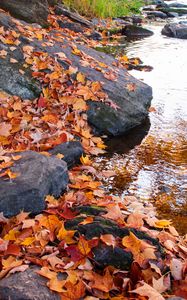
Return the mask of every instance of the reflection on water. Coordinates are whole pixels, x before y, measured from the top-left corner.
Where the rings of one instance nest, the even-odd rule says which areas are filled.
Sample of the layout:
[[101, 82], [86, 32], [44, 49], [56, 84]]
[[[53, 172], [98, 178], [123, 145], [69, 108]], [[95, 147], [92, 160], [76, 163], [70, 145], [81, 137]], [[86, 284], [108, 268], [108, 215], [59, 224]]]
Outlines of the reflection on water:
[[162, 26], [157, 25], [148, 27], [156, 33], [150, 38], [130, 43], [127, 48], [127, 53], [128, 57], [137, 56], [147, 65], [155, 67], [151, 73], [131, 71], [131, 74], [147, 83], [153, 87], [153, 98], [152, 105], [157, 111], [150, 113], [150, 119], [151, 125], [148, 135], [146, 130], [139, 137], [139, 141], [135, 142], [134, 137], [136, 137], [135, 132], [129, 133], [127, 137], [120, 140], [120, 142], [110, 141], [109, 146], [112, 149], [106, 157], [100, 158], [100, 165], [105, 165], [108, 169], [113, 168], [117, 169], [118, 175], [111, 184], [112, 192], [136, 195], [143, 201], [148, 199], [154, 201], [159, 216], [170, 218], [181, 233], [185, 233], [187, 229], [187, 161], [187, 54], [187, 40], [174, 39], [165, 37], [160, 34]]

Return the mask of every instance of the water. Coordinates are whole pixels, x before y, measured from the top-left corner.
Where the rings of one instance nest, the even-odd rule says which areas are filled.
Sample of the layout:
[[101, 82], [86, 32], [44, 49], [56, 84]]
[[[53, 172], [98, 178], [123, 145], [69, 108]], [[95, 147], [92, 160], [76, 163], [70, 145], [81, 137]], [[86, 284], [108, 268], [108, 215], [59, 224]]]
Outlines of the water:
[[161, 218], [170, 218], [181, 234], [186, 233], [187, 229], [187, 125], [187, 40], [182, 40], [161, 36], [161, 30], [164, 25], [164, 23], [146, 26], [155, 33], [152, 37], [130, 43], [126, 48], [126, 52], [129, 57], [140, 57], [144, 64], [153, 66], [153, 71], [149, 72], [130, 71], [132, 75], [153, 87], [153, 98], [152, 102], [153, 112], [150, 113], [149, 118], [145, 124], [134, 130], [124, 137], [116, 138], [109, 141], [108, 146], [109, 153], [104, 157], [99, 158], [100, 168], [104, 167], [108, 169], [116, 169], [118, 174], [113, 180], [106, 183], [108, 188], [115, 194], [128, 194], [137, 196], [142, 201], [152, 201], [157, 209], [158, 216]]

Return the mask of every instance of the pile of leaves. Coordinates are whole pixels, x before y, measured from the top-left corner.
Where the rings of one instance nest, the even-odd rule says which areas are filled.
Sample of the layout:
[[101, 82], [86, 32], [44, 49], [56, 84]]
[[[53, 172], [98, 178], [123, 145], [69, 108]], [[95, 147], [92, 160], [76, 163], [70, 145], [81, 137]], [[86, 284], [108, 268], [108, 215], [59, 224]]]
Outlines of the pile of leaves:
[[[128, 196], [123, 199], [105, 194], [101, 183], [97, 177], [105, 177], [113, 175], [104, 172], [99, 175], [88, 156], [81, 158], [83, 165], [75, 168], [70, 172], [70, 190], [58, 200], [51, 196], [46, 196], [47, 209], [41, 214], [31, 218], [28, 213], [23, 212], [8, 220], [1, 215], [0, 221], [2, 229], [0, 241], [1, 264], [0, 279], [19, 271], [23, 272], [31, 265], [36, 265], [40, 267], [36, 272], [47, 279], [47, 286], [53, 291], [58, 292], [62, 299], [72, 300], [85, 299], [112, 299], [116, 300], [135, 299], [164, 299], [173, 294], [186, 297], [186, 271], [187, 237], [181, 238], [169, 220], [158, 220], [155, 215], [154, 209], [150, 204], [146, 206], [133, 197]], [[97, 261], [94, 250], [100, 247], [108, 247], [111, 253], [120, 248], [122, 252], [130, 254], [129, 267], [120, 269], [114, 266], [112, 261], [107, 265]], [[107, 225], [104, 232], [97, 232], [98, 220], [102, 225], [104, 219]], [[128, 232], [120, 237], [113, 232], [111, 228], [118, 228], [119, 231], [124, 229]], [[119, 254], [119, 267], [121, 262]]]
[[[16, 272], [23, 272], [32, 265], [40, 266], [39, 274], [47, 279], [47, 286], [53, 291], [59, 293], [62, 300], [95, 299], [111, 299], [115, 300], [136, 299], [162, 300], [172, 295], [187, 296], [186, 285], [187, 281], [186, 274], [187, 237], [181, 238], [169, 220], [157, 220], [153, 207], [142, 205], [135, 197], [127, 197], [123, 199], [110, 195], [104, 192], [102, 179], [115, 175], [110, 172], [104, 171], [100, 173], [93, 167], [93, 163], [88, 155], [81, 158], [82, 165], [71, 170], [70, 177], [69, 191], [59, 199], [55, 199], [50, 195], [46, 197], [47, 208], [43, 213], [31, 218], [28, 213], [23, 212], [8, 220], [1, 213], [0, 218], [1, 233], [0, 238], [0, 279]], [[21, 158], [15, 152], [31, 149], [47, 155], [46, 151], [59, 144], [76, 139], [80, 140], [87, 154], [97, 155], [103, 153], [105, 146], [101, 138], [94, 136], [88, 123], [86, 113], [88, 100], [105, 101], [109, 105], [114, 106], [103, 91], [101, 82], [91, 82], [76, 68], [72, 64], [63, 52], [57, 53], [57, 60], [44, 52], [37, 51], [30, 45], [22, 48], [26, 64], [20, 70], [20, 77], [30, 67], [35, 79], [39, 80], [43, 87], [41, 96], [33, 101], [19, 99], [16, 95], [12, 97], [1, 92], [0, 123], [0, 176], [13, 179], [20, 174], [12, 174], [9, 168], [13, 165], [14, 161]], [[92, 59], [79, 50], [77, 46], [78, 41], [93, 46], [95, 42], [88, 40], [80, 34], [71, 32], [67, 29], [60, 29], [57, 21], [59, 17], [52, 14], [49, 18], [52, 26], [48, 29], [34, 28], [16, 21], [16, 30], [0, 28], [3, 43], [9, 46], [12, 53], [20, 43], [20, 36], [41, 41], [45, 40], [44, 44], [53, 46], [57, 40], [63, 41], [64, 36], [69, 39], [72, 49], [72, 54], [80, 56], [84, 66], [89, 65], [100, 70], [108, 80], [115, 81], [117, 75], [105, 65]], [[129, 256], [129, 265], [127, 269], [120, 268], [120, 258], [118, 267], [111, 262], [107, 264], [96, 261], [95, 249], [106, 246], [111, 252], [118, 251]], [[90, 238], [79, 229], [93, 224], [92, 228], [98, 226], [98, 219], [101, 223], [106, 221], [108, 231], [96, 233]], [[54, 36], [53, 40], [46, 41], [49, 36], [50, 31], [55, 29], [61, 30], [61, 35]], [[118, 64], [125, 67], [132, 62], [126, 57], [121, 57]], [[122, 235], [113, 234], [112, 227], [122, 231], [127, 229], [126, 234]], [[6, 58], [7, 52], [3, 49], [0, 53], [1, 58]], [[59, 60], [66, 62], [69, 67], [63, 68]], [[89, 207], [88, 212], [81, 212], [80, 207]], [[129, 91], [133, 91], [136, 87], [130, 84]], [[11, 58], [11, 63], [16, 63], [15, 59]], [[98, 211], [98, 214], [93, 213], [93, 208]], [[13, 156], [6, 156], [9, 151]], [[70, 227], [70, 222], [77, 226]], [[134, 60], [133, 64], [137, 65], [138, 61]]]

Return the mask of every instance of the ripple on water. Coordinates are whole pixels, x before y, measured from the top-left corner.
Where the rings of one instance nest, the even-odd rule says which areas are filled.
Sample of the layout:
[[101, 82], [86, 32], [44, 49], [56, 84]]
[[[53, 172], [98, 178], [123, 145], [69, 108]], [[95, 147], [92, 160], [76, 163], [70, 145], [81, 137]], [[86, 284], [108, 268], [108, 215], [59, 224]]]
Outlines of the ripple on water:
[[129, 57], [139, 57], [147, 65], [151, 65], [154, 69], [149, 73], [131, 70], [131, 74], [147, 83], [153, 87], [153, 100], [151, 105], [155, 107], [156, 112], [150, 114], [151, 127], [144, 128], [144, 134], [140, 128], [117, 140], [109, 141], [109, 154], [99, 159], [100, 168], [116, 169], [118, 174], [111, 183], [109, 179], [106, 184], [113, 193], [120, 194], [132, 194], [138, 196], [142, 201], [149, 200], [154, 202], [160, 217], [172, 219], [173, 223], [181, 233], [185, 233], [187, 229], [187, 122], [187, 40], [172, 39], [161, 35], [162, 26], [156, 25], [148, 26], [152, 30], [156, 33], [147, 39], [136, 41], [129, 44], [126, 50]]

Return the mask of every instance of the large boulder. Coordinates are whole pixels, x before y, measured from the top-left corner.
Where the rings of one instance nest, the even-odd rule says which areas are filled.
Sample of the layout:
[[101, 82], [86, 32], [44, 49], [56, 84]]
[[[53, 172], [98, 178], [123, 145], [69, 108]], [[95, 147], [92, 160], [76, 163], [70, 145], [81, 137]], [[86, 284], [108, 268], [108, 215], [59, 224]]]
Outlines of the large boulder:
[[36, 214], [41, 212], [46, 207], [45, 198], [49, 194], [58, 197], [65, 191], [68, 183], [68, 179], [67, 164], [63, 161], [53, 156], [49, 157], [32, 151], [20, 152], [21, 157], [19, 160], [15, 161], [12, 167], [10, 168], [12, 173], [17, 175], [17, 177], [13, 179], [8, 179], [5, 177], [0, 177], [0, 212], [3, 212], [5, 216], [9, 217], [18, 214], [22, 210]]
[[40, 268], [35, 267], [34, 268], [30, 268], [23, 272], [19, 272], [11, 275], [11, 276], [7, 278], [3, 278], [0, 282], [0, 300], [55, 300], [60, 300], [60, 296], [56, 293], [51, 291], [47, 286], [46, 284], [47, 280], [43, 277], [37, 274], [36, 270]]
[[[118, 61], [109, 55], [99, 52], [82, 44], [75, 44], [83, 55], [87, 57], [96, 64], [101, 62], [104, 67], [100, 68], [93, 67], [92, 64], [83, 65], [81, 56], [73, 54], [69, 40], [64, 38], [63, 42], [55, 40], [53, 47], [46, 45], [49, 40], [54, 38], [52, 31], [47, 37], [41, 41], [36, 39], [30, 40], [23, 36], [19, 39], [21, 43], [14, 52], [10, 51], [9, 46], [0, 42], [0, 49], [4, 49], [8, 53], [6, 63], [4, 58], [0, 58], [0, 64], [5, 65], [4, 70], [6, 74], [7, 81], [6, 85], [3, 76], [0, 76], [0, 87], [10, 94], [16, 94], [24, 99], [27, 98], [31, 99], [33, 94], [33, 99], [36, 97], [41, 88], [39, 83], [34, 81], [28, 68], [24, 74], [18, 76], [19, 69], [25, 62], [23, 56], [23, 45], [31, 45], [37, 51], [47, 52], [51, 56], [57, 59], [64, 68], [70, 68], [66, 61], [58, 59], [57, 53], [62, 52], [66, 55], [67, 59], [72, 62], [72, 65], [85, 75], [88, 80], [93, 81], [98, 81], [102, 83], [103, 90], [108, 96], [108, 102], [100, 102], [88, 101], [89, 108], [87, 112], [88, 120], [93, 127], [97, 129], [97, 132], [112, 135], [119, 135], [124, 133], [130, 129], [142, 123], [148, 114], [148, 109], [150, 105], [152, 97], [152, 88], [131, 76], [124, 67], [118, 67]], [[12, 17], [6, 16], [9, 21], [2, 21], [5, 27], [16, 30], [15, 23], [11, 21]], [[19, 63], [12, 63], [9, 57], [16, 59]], [[114, 74], [115, 78], [110, 79], [110, 73]], [[145, 34], [152, 34], [144, 28]], [[29, 90], [29, 77], [30, 79], [31, 88]], [[58, 35], [58, 30], [54, 32]], [[20, 87], [20, 80], [21, 82], [21, 90]], [[0, 24], [2, 24], [1, 17]]]
[[182, 24], [178, 24], [172, 23], [174, 24], [166, 24], [162, 30], [162, 34], [166, 36], [171, 37], [182, 39], [187, 39], [187, 24], [181, 23]]
[[22, 20], [24, 20], [30, 23], [37, 23], [42, 25], [46, 25], [47, 23], [47, 18], [49, 13], [48, 6], [48, 1], [46, 0], [1, 0], [0, 3], [0, 8], [1, 8], [7, 11], [13, 16]]

